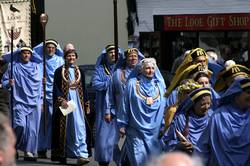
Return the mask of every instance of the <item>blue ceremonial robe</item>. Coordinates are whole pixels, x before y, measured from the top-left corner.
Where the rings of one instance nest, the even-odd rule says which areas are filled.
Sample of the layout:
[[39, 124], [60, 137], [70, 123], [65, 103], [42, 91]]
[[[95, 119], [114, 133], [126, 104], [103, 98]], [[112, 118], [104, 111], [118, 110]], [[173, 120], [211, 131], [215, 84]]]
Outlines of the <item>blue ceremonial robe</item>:
[[249, 108], [243, 112], [232, 102], [232, 103], [219, 107], [212, 116], [210, 121], [207, 127], [204, 131], [199, 140], [197, 144], [197, 153], [202, 156], [205, 161], [206, 165], [211, 166], [250, 166], [250, 131], [249, 133], [250, 125], [250, 108]]
[[[42, 112], [39, 134], [38, 151], [41, 151], [46, 150], [51, 148], [51, 131], [52, 123], [53, 103], [53, 99], [52, 97], [53, 91], [54, 73], [56, 69], [64, 64], [64, 60], [62, 56], [59, 56], [55, 54], [55, 55], [52, 56], [46, 55], [46, 114], [47, 112], [46, 120], [46, 124], [47, 132], [45, 136], [44, 129], [44, 117]], [[43, 63], [40, 63], [41, 67], [42, 69], [43, 67]], [[42, 54], [39, 54], [39, 56], [42, 56]], [[34, 50], [36, 50], [35, 47]], [[38, 57], [35, 58], [38, 59]]]
[[[165, 84], [154, 78], [150, 80], [141, 75], [136, 78], [131, 78], [127, 83], [124, 96], [123, 104], [123, 108], [117, 118], [119, 128], [125, 127], [126, 134], [125, 132], [126, 138], [124, 145], [131, 165], [136, 166], [143, 166], [146, 162], [151, 156], [159, 154], [161, 149], [160, 147], [160, 143], [158, 139], [159, 133], [162, 126], [163, 117], [165, 105], [165, 99], [164, 95], [165, 91]], [[156, 97], [159, 88], [159, 97], [150, 105], [146, 104], [146, 101], [138, 96], [136, 88], [136, 84], [139, 79], [140, 83], [140, 87], [139, 90], [142, 95], [150, 97], [151, 96]]]
[[[34, 154], [37, 154], [38, 138], [39, 126], [40, 122], [41, 108], [41, 99], [42, 79], [40, 66], [34, 62], [23, 63], [20, 57], [16, 56], [13, 62], [13, 77], [14, 81], [13, 92], [13, 109], [12, 116], [13, 128], [17, 139], [16, 148], [25, 152], [30, 152]], [[9, 83], [11, 68], [11, 64], [9, 64], [8, 68], [4, 75], [2, 79], [3, 87], [6, 88], [10, 88]]]
[[[126, 81], [129, 75], [133, 69], [133, 68], [126, 67], [123, 71], [123, 69], [117, 69], [114, 73], [112, 78], [112, 82], [108, 88], [108, 92], [106, 95], [106, 96], [108, 103], [106, 103], [106, 109], [109, 109], [105, 112], [109, 112], [107, 111], [110, 110], [111, 114], [116, 115], [120, 112], [118, 111], [122, 109], [122, 99], [124, 94], [124, 90], [126, 85]], [[124, 73], [124, 80], [121, 80], [121, 75], [123, 75]]]
[[[176, 134], [175, 129], [176, 129], [181, 132], [183, 132], [185, 128], [186, 122], [186, 112], [184, 111], [180, 111], [179, 109], [179, 112], [175, 117], [173, 122], [170, 126], [168, 130], [165, 134], [162, 139], [165, 145], [163, 146], [164, 151], [172, 151], [176, 149], [176, 146], [179, 142], [179, 140]], [[203, 117], [199, 117], [193, 113], [194, 112], [190, 110], [189, 121], [188, 125], [189, 127], [189, 132], [187, 136], [186, 135], [187, 140], [188, 140], [193, 144], [194, 148], [196, 147], [198, 139], [200, 138], [200, 136], [208, 124], [208, 122], [212, 113], [212, 110], [209, 110], [207, 115], [206, 115]]]
[[[79, 88], [73, 89], [66, 89], [67, 93], [67, 96], [65, 96], [64, 88], [62, 84], [62, 66], [55, 70], [54, 78], [53, 95], [53, 99], [54, 109], [52, 117], [52, 142], [51, 146], [52, 150], [52, 157], [51, 155], [52, 160], [60, 160], [60, 158], [68, 157], [73, 158], [77, 158], [81, 157], [88, 158], [89, 155], [88, 152], [87, 142], [89, 138], [86, 131], [88, 127], [85, 114], [85, 103], [83, 106], [82, 102], [87, 102], [88, 98], [87, 92], [85, 88], [85, 83], [84, 74], [80, 69], [81, 77], [82, 93]], [[68, 101], [73, 100], [76, 105], [76, 110], [69, 114], [65, 116], [63, 116], [59, 108], [58, 109], [58, 98], [63, 98]], [[72, 65], [69, 69], [69, 81], [75, 80], [75, 73]], [[82, 101], [80, 94], [83, 93], [83, 101]]]
[[[105, 103], [109, 101], [105, 101], [106, 94], [108, 87], [110, 84], [114, 65], [108, 65], [107, 63], [106, 70], [105, 69], [104, 65], [101, 65], [97, 66], [94, 74], [92, 79], [92, 83], [93, 87], [96, 91], [96, 114], [95, 125], [96, 129], [95, 146], [95, 160], [101, 162], [109, 162], [113, 160], [113, 153], [115, 149], [116, 151], [118, 140], [118, 134], [116, 122], [116, 118], [113, 113], [112, 116], [112, 121], [110, 122], [106, 122], [104, 118], [106, 113], [107, 114], [111, 114], [110, 110], [106, 109], [105, 108]], [[108, 70], [109, 72], [106, 71]]]

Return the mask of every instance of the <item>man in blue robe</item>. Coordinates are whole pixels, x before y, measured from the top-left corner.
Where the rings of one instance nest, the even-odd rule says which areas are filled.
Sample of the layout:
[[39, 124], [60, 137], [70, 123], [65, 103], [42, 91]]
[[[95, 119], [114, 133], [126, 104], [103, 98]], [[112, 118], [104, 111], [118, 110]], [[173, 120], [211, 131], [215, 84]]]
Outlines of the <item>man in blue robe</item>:
[[23, 47], [15, 52], [14, 51], [13, 58], [13, 78], [10, 78], [11, 74], [11, 64], [9, 64], [8, 68], [4, 75], [2, 79], [3, 87], [7, 89], [13, 86], [13, 112], [11, 113], [12, 117], [12, 126], [15, 132], [17, 140], [16, 147], [17, 151], [18, 150], [24, 151], [24, 160], [37, 160], [34, 156], [37, 152], [38, 140], [38, 136], [40, 120], [41, 110], [41, 96], [42, 82], [41, 69], [39, 64], [35, 62], [30, 61], [32, 54], [32, 49], [29, 47]]
[[[57, 69], [56, 70], [54, 75], [53, 96], [53, 102], [54, 108], [52, 118], [52, 128], [51, 161], [59, 161], [65, 165], [67, 157], [72, 158], [77, 158], [77, 163], [76, 165], [80, 166], [85, 164], [89, 162], [88, 156], [89, 158], [87, 143], [88, 136], [87, 135], [88, 121], [87, 123], [86, 114], [90, 113], [87, 91], [85, 87], [85, 81], [84, 74], [75, 63], [77, 58], [77, 54], [75, 49], [73, 45], [69, 43], [65, 46], [64, 53], [65, 64]], [[69, 113], [64, 115], [62, 109], [68, 109], [70, 103], [74, 103], [74, 109]]]
[[221, 106], [216, 109], [203, 133], [197, 143], [197, 149], [196, 153], [201, 156], [204, 160], [206, 165], [213, 166], [249, 166], [250, 162], [250, 134], [249, 130], [250, 126], [250, 78], [243, 78], [234, 81], [224, 94], [222, 95], [220, 100]]
[[[118, 150], [118, 145], [117, 147], [118, 139], [118, 132], [116, 124], [116, 120], [114, 116], [110, 109], [105, 109], [106, 102], [106, 95], [108, 87], [110, 86], [111, 80], [114, 70], [116, 60], [115, 57], [115, 45], [108, 45], [102, 53], [98, 58], [96, 64], [96, 69], [92, 79], [92, 85], [96, 92], [96, 114], [95, 125], [96, 129], [95, 146], [95, 160], [98, 161], [100, 166], [106, 166], [113, 160], [115, 152], [114, 151]], [[121, 56], [121, 53], [118, 54]]]
[[[52, 121], [53, 101], [52, 96], [54, 77], [54, 73], [56, 69], [64, 64], [63, 53], [63, 52], [56, 40], [51, 39], [49, 39], [45, 41], [45, 48], [46, 52], [45, 54], [46, 76], [46, 108], [42, 113], [40, 127], [39, 133], [38, 152], [38, 157], [41, 158], [47, 158], [46, 154], [47, 150], [51, 148], [51, 131]], [[43, 67], [43, 43], [41, 43], [35, 47], [34, 46], [33, 51], [37, 53], [38, 57], [34, 57], [39, 60], [42, 69]], [[46, 121], [45, 118], [45, 113], [43, 112], [46, 111]], [[45, 131], [44, 127], [45, 129], [46, 127], [46, 133]]]
[[[191, 154], [195, 148], [195, 147], [200, 136], [207, 125], [210, 117], [212, 113], [212, 109], [209, 109], [211, 104], [211, 93], [209, 88], [199, 88], [194, 90], [193, 90], [183, 102], [182, 104], [185, 104], [185, 106], [180, 108], [175, 116], [174, 120], [169, 129], [164, 135], [163, 140], [165, 144], [164, 149], [166, 151], [172, 151], [176, 150], [183, 151], [187, 153]], [[182, 134], [184, 138], [178, 135], [178, 131]]]
[[[108, 88], [106, 96], [108, 102], [106, 102], [106, 109], [109, 109], [110, 111], [107, 110], [106, 112], [111, 112], [113, 117], [117, 117], [117, 115], [122, 108], [122, 100], [121, 100], [124, 94], [124, 90], [126, 85], [126, 81], [129, 75], [134, 68], [138, 63], [140, 61], [145, 57], [140, 53], [138, 49], [134, 48], [130, 48], [124, 51], [124, 56], [120, 56], [116, 65], [116, 70], [113, 75], [112, 80], [112, 82]], [[125, 156], [124, 154], [123, 156], [119, 157], [118, 161], [116, 161], [118, 166], [120, 163], [121, 157], [124, 158]]]
[[157, 68], [155, 59], [151, 58], [145, 58], [138, 65], [131, 73], [128, 79], [126, 87], [124, 97], [120, 100], [123, 100], [123, 107], [118, 115], [117, 120], [118, 125], [121, 135], [125, 135], [126, 137], [124, 145], [131, 166], [144, 166], [149, 158], [160, 153], [161, 149], [160, 142], [158, 138], [162, 127], [163, 118], [165, 106], [165, 99], [164, 95], [165, 91], [165, 83], [163, 78], [158, 68]]

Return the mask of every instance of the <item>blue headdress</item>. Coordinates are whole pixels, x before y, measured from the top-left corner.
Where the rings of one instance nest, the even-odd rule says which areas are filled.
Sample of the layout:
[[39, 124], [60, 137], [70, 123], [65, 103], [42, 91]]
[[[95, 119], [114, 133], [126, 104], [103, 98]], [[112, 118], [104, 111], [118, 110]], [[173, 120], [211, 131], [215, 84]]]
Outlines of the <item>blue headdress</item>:
[[234, 81], [226, 91], [221, 97], [219, 101], [220, 104], [225, 104], [229, 102], [231, 102], [234, 97], [242, 92], [247, 89], [250, 89], [250, 79], [249, 77], [247, 78], [241, 78]]
[[[50, 44], [54, 44], [56, 48], [56, 50], [55, 54], [58, 56], [63, 57], [64, 55], [63, 51], [60, 46], [55, 40], [49, 39], [45, 41], [45, 45]], [[39, 44], [33, 48], [33, 51], [37, 53], [39, 55], [43, 55], [43, 42]], [[35, 57], [42, 61], [41, 57], [42, 58], [44, 57], [40, 56], [39, 57]]]
[[[133, 71], [132, 71], [128, 77], [127, 81], [133, 78], [137, 78], [141, 73], [141, 69], [142, 67], [143, 61], [148, 59], [150, 58], [146, 58], [142, 60], [135, 66], [135, 67]], [[164, 79], [158, 67], [156, 67], [155, 72], [153, 79], [157, 80], [163, 87], [165, 89], [166, 87]]]
[[[30, 51], [32, 54], [30, 61], [35, 61], [37, 60], [33, 58], [34, 56], [38, 57], [36, 52], [35, 52], [30, 48], [32, 47], [25, 46], [23, 47], [22, 47], [14, 51], [13, 52], [13, 61], [15, 61], [19, 59], [21, 52], [22, 51]], [[3, 55], [2, 57], [5, 62], [11, 62], [11, 52], [7, 52], [9, 53]]]
[[[112, 49], [114, 49], [114, 46], [113, 45], [110, 45], [106, 46], [102, 51], [100, 56], [99, 54], [99, 58], [98, 56], [95, 67], [97, 67], [105, 63], [106, 63], [107, 57], [107, 52], [111, 50]], [[118, 48], [118, 59], [123, 56], [123, 50], [120, 48]]]
[[138, 56], [138, 59], [139, 63], [142, 59], [146, 58], [144, 56], [138, 49], [134, 48], [130, 48], [126, 50], [125, 49], [124, 54], [121, 55], [123, 56], [119, 56], [118, 61], [117, 61], [115, 69], [122, 68], [126, 66], [126, 56], [132, 51], [133, 51], [137, 52]]

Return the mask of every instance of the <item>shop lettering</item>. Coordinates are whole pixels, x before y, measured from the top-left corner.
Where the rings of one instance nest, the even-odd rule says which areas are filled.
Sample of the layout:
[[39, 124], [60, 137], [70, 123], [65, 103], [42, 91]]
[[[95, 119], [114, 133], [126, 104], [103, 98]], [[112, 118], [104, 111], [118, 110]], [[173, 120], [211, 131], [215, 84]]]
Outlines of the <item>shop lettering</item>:
[[174, 18], [168, 17], [167, 20], [167, 26], [170, 27], [182, 27], [182, 18]]
[[203, 23], [204, 23], [203, 18], [190, 18], [186, 17], [185, 20], [185, 26], [188, 27], [203, 27], [204, 26]]
[[10, 20], [20, 20], [21, 19], [21, 15], [17, 16], [8, 16], [7, 19]]
[[243, 17], [229, 16], [229, 26], [237, 26], [235, 27], [239, 26], [237, 27], [246, 26], [247, 26], [249, 21], [249, 17]]
[[225, 17], [224, 19], [224, 17], [220, 17], [208, 16], [207, 21], [207, 23], [208, 27], [212, 28], [213, 27], [217, 27], [224, 26]]

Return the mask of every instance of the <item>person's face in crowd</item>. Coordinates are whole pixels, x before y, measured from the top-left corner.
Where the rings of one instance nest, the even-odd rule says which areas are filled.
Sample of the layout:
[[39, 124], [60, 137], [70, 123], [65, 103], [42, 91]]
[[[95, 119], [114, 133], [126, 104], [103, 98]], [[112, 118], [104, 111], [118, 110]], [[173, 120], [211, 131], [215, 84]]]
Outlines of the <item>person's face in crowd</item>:
[[68, 53], [65, 58], [67, 64], [70, 65], [74, 64], [76, 61], [76, 54], [73, 52], [69, 53]]
[[196, 62], [201, 64], [203, 66], [207, 66], [206, 61], [206, 57], [204, 56], [200, 56], [196, 58]]
[[7, 126], [8, 138], [8, 144], [6, 145], [6, 149], [4, 150], [0, 150], [0, 165], [3, 166], [15, 166], [16, 164], [15, 160], [16, 150], [15, 146], [16, 142], [16, 139], [12, 130], [11, 127]]
[[31, 56], [31, 52], [26, 50], [22, 51], [21, 52], [21, 59], [24, 61], [22, 62], [28, 63], [30, 60]]
[[200, 77], [197, 81], [198, 83], [204, 87], [210, 87], [210, 85], [209, 78], [204, 76]]
[[113, 49], [114, 50], [110, 50], [107, 54], [107, 60], [109, 64], [114, 64], [115, 62], [115, 50]]
[[149, 63], [148, 63], [143, 67], [142, 72], [142, 74], [146, 77], [148, 78], [152, 78], [154, 76], [155, 72], [155, 68], [153, 64]]
[[49, 43], [49, 44], [46, 45], [46, 51], [47, 55], [52, 56], [55, 54], [56, 50], [56, 48], [54, 44]]
[[195, 103], [194, 108], [194, 113], [200, 117], [202, 117], [206, 115], [208, 111], [208, 110], [210, 107], [211, 103], [211, 99], [210, 95], [205, 95], [207, 96], [204, 96], [199, 100]]
[[134, 68], [138, 62], [138, 54], [135, 52], [131, 52], [128, 56], [127, 54], [126, 61], [127, 65], [131, 68]]
[[248, 89], [242, 92], [237, 96], [236, 96], [235, 100], [238, 106], [242, 109], [250, 108], [250, 89]]

